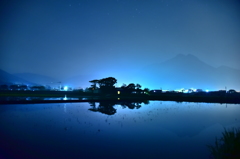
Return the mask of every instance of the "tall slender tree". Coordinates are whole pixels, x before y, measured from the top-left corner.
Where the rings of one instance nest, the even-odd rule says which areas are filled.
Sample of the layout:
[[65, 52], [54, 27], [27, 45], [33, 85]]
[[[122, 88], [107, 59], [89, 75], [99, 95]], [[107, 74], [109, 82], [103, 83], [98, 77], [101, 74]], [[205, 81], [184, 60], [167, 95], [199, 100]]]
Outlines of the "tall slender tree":
[[93, 90], [97, 89], [97, 85], [99, 81], [100, 80], [95, 79], [95, 80], [88, 81], [93, 84], [91, 86], [90, 88], [95, 89]]

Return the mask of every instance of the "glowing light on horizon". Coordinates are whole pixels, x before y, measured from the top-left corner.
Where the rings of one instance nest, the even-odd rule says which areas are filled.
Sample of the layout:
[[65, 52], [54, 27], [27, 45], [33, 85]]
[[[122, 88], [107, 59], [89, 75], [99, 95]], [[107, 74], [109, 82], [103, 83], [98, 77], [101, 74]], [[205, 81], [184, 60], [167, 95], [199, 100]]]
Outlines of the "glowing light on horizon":
[[67, 91], [68, 90], [68, 86], [64, 86], [64, 91]]
[[197, 89], [193, 88], [190, 89], [194, 92], [196, 92]]
[[166, 92], [170, 90], [162, 90], [162, 92]]

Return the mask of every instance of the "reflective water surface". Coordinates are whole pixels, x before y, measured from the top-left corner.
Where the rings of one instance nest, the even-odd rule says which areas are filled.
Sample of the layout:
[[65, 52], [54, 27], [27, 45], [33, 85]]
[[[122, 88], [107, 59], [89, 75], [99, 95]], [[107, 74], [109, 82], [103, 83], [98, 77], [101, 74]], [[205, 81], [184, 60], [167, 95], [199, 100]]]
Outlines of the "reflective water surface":
[[44, 100], [82, 100], [86, 98], [77, 98], [67, 97], [66, 95], [63, 97], [50, 97], [52, 98], [48, 97], [0, 97], [0, 102], [3, 101], [34, 101], [39, 100], [37, 101], [41, 100], [39, 101]]
[[167, 158], [171, 159], [180, 158], [191, 158], [200, 159], [209, 158], [209, 151], [206, 146], [208, 144], [214, 144], [215, 137], [220, 137], [224, 128], [240, 127], [240, 104], [221, 104], [164, 102], [160, 101], [132, 102], [122, 102], [110, 102], [72, 103], [38, 104], [0, 105], [0, 158], [101, 158]]

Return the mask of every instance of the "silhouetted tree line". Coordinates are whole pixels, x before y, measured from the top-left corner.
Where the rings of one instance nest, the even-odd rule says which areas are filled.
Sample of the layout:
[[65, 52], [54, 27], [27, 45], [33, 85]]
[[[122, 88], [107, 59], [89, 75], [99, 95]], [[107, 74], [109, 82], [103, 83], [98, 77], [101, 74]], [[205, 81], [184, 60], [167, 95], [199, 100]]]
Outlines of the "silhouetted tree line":
[[114, 94], [118, 93], [115, 91], [120, 91], [125, 94], [141, 94], [148, 93], [151, 91], [147, 88], [146, 87], [143, 91], [141, 88], [142, 87], [140, 84], [136, 84], [132, 83], [128, 84], [129, 85], [124, 84], [119, 88], [115, 89], [117, 88], [114, 86], [117, 82], [117, 79], [113, 77], [108, 77], [99, 80], [97, 79], [89, 81], [89, 82], [93, 84], [88, 88], [93, 92], [96, 90], [100, 90], [101, 93], [106, 94]]
[[143, 87], [139, 84], [130, 83], [129, 85], [124, 84], [120, 87], [123, 89], [124, 93], [129, 94], [145, 94], [143, 93], [149, 94], [150, 90], [148, 88], [142, 89], [140, 88]]
[[105, 78], [98, 80], [97, 79], [89, 81], [91, 84], [92, 82], [92, 84], [89, 89], [93, 91], [92, 92], [95, 90], [100, 89], [101, 91], [101, 93], [114, 93], [115, 89], [115, 86], [113, 86], [117, 83], [117, 79], [113, 77], [109, 77]]

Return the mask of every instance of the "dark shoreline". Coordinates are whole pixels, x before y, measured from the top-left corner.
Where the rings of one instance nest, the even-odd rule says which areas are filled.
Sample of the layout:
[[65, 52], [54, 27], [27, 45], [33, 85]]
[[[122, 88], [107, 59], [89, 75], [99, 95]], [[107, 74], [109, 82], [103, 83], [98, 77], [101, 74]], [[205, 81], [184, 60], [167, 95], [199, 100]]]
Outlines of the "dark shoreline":
[[[0, 104], [24, 104], [47, 103], [66, 103], [89, 102], [103, 102], [101, 101], [110, 102], [117, 102], [121, 101], [128, 102], [139, 102], [148, 100], [151, 101], [157, 100], [160, 101], [165, 101], [186, 102], [205, 103], [236, 104], [240, 104], [240, 93], [234, 94], [219, 94], [203, 93], [199, 94], [169, 93], [163, 93], [148, 95], [143, 94], [121, 95], [110, 95], [96, 94], [79, 92], [47, 91], [0, 91]], [[64, 98], [66, 95], [68, 99], [69, 98], [77, 98], [79, 99], [67, 100], [44, 100], [44, 98]], [[28, 97], [37, 99], [31, 100], [26, 100], [27, 96]]]

